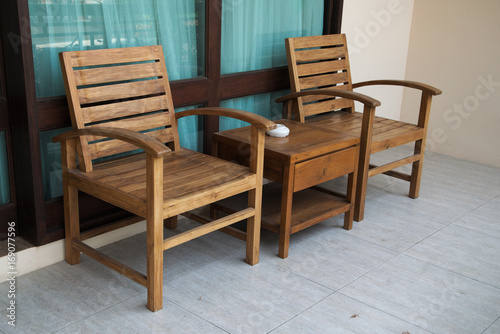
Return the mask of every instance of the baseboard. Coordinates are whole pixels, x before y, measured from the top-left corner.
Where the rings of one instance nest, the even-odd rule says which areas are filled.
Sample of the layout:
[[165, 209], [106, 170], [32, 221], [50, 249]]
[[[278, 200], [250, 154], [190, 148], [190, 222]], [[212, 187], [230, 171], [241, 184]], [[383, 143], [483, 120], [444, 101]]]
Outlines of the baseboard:
[[[15, 269], [13, 270], [16, 278], [28, 273], [59, 262], [65, 260], [64, 240], [58, 240], [58, 241], [45, 245], [37, 247], [32, 247], [15, 253]], [[138, 223], [110, 232], [89, 239], [84, 242], [91, 246], [97, 248], [110, 244], [146, 231], [146, 223], [143, 221]], [[8, 256], [0, 257], [0, 283], [8, 280], [12, 275], [9, 265]]]

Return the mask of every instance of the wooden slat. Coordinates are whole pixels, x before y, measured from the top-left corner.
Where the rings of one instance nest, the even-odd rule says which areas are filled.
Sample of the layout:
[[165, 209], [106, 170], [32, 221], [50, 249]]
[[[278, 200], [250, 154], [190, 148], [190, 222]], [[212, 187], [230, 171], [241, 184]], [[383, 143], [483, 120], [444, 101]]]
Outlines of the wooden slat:
[[145, 167], [141, 163], [142, 168], [137, 168], [132, 164], [124, 164], [123, 170], [117, 172], [116, 174], [108, 173], [104, 176], [95, 178], [96, 181], [107, 184], [108, 186], [119, 189], [126, 192], [131, 192], [124, 189], [122, 189], [126, 187], [131, 184], [134, 184], [141, 187], [145, 189], [146, 185], [145, 184]]
[[214, 183], [214, 186], [201, 189], [181, 197], [173, 197], [171, 196], [169, 200], [166, 200], [163, 210], [164, 216], [177, 215], [214, 202], [247, 191], [254, 189], [256, 185], [256, 176], [253, 174], [247, 173], [249, 174], [243, 174], [238, 177], [231, 180], [227, 180], [223, 188], [220, 183], [217, 187]]
[[80, 104], [87, 104], [106, 101], [111, 101], [136, 97], [160, 94], [165, 93], [165, 89], [162, 80], [146, 80], [144, 81], [132, 82], [113, 85], [79, 89], [78, 92]]
[[166, 95], [160, 95], [162, 96], [157, 96], [127, 101], [82, 108], [83, 119], [86, 124], [95, 122], [104, 121], [110, 119], [129, 116], [144, 113], [168, 109], [168, 103]]
[[405, 123], [393, 120], [387, 119], [376, 118], [374, 124], [374, 128], [373, 132], [374, 136], [380, 134], [385, 133], [388, 131], [394, 130], [400, 128], [405, 125], [408, 125]]
[[74, 71], [76, 86], [108, 83], [113, 82], [133, 80], [134, 79], [142, 79], [154, 77], [160, 77], [162, 74], [160, 65], [156, 62], [147, 63], [105, 67], [87, 69], [77, 70]]
[[[138, 148], [134, 145], [122, 141], [116, 140], [110, 140], [108, 141], [100, 142], [88, 145], [91, 155], [91, 159], [95, 159], [112, 155], [134, 150]], [[153, 138], [157, 140], [162, 143], [166, 143], [173, 140], [173, 136], [172, 132], [170, 128], [148, 132], [144, 134]]]
[[318, 75], [313, 77], [307, 77], [299, 78], [300, 90], [322, 87], [327, 87], [332, 86], [338, 84], [344, 84], [348, 82], [349, 78], [347, 72], [340, 72], [338, 73], [334, 73], [322, 75]]
[[387, 172], [393, 169], [409, 164], [421, 159], [422, 155], [418, 154], [409, 157], [394, 161], [390, 163], [370, 169], [368, 173], [368, 177], [370, 177]]
[[423, 138], [424, 134], [424, 129], [416, 127], [408, 130], [395, 133], [390, 133], [387, 137], [384, 133], [373, 137], [371, 149], [372, 154], [377, 152], [408, 143], [418, 140]]
[[351, 100], [341, 98], [339, 99], [335, 99], [327, 101], [315, 103], [303, 106], [304, 112], [306, 116], [318, 114], [340, 109], [352, 107], [353, 103]]
[[[139, 116], [126, 119], [122, 119], [88, 126], [85, 128], [98, 128], [103, 126], [108, 127], [127, 129], [138, 132], [152, 129], [157, 128], [168, 125], [170, 120], [168, 114], [161, 112], [157, 113]], [[95, 140], [106, 138], [101, 136], [86, 136], [89, 143]]]
[[209, 233], [232, 224], [251, 217], [255, 214], [255, 208], [248, 208], [243, 210], [198, 227], [182, 233], [171, 237], [164, 240], [163, 249], [166, 250]]
[[144, 218], [136, 216], [132, 216], [131, 218], [128, 218], [116, 223], [103, 226], [95, 228], [85, 232], [81, 233], [81, 241], [86, 240], [96, 236], [128, 226], [139, 222], [144, 220]]
[[123, 59], [125, 59], [129, 62], [137, 62], [155, 60], [160, 60], [161, 47], [155, 46], [149, 47], [134, 47], [123, 49], [119, 48], [115, 49], [108, 49], [105, 51], [99, 49], [97, 50], [78, 51], [73, 53], [71, 60], [72, 67], [81, 67], [123, 63]]
[[100, 252], [78, 240], [72, 240], [72, 247], [77, 250], [82, 252], [88, 256], [112, 269], [123, 275], [144, 286], [146, 286], [147, 281], [147, 277], [143, 274], [119, 262]]
[[[332, 99], [334, 97], [330, 95], [316, 95], [310, 94], [312, 95], [302, 97], [301, 99], [302, 103], [314, 102], [320, 100], [328, 99]], [[349, 85], [336, 85], [338, 86], [326, 87], [327, 88], [339, 90], [343, 90], [348, 91], [349, 89]]]
[[344, 45], [344, 40], [343, 35], [322, 35], [320, 36], [294, 38], [294, 45], [295, 49], [306, 48], [310, 48], [326, 46], [335, 45]]
[[375, 141], [376, 140], [383, 140], [397, 137], [419, 130], [419, 128], [414, 125], [409, 124], [405, 123], [402, 123], [401, 126], [392, 129], [388, 131], [383, 132], [373, 136]]
[[142, 198], [118, 191], [118, 190], [105, 184], [94, 182], [90, 174], [77, 171], [73, 172], [68, 174], [68, 178], [71, 183], [71, 185], [86, 193], [116, 206], [117, 206], [144, 218], [146, 218], [146, 199]]
[[335, 123], [335, 130], [337, 131], [349, 133], [354, 133], [358, 136], [362, 125], [362, 123], [359, 119], [355, 118], [350, 119], [343, 122], [339, 122]]
[[[248, 170], [245, 168], [238, 168], [234, 169], [227, 165], [207, 164], [202, 166], [195, 168], [189, 173], [185, 173], [174, 179], [170, 179], [168, 185], [165, 190], [165, 197], [169, 197], [180, 198], [208, 188], [213, 188], [219, 184], [221, 188], [221, 192], [226, 183], [242, 178], [249, 174]], [[214, 193], [220, 189], [213, 189]]]
[[321, 74], [334, 72], [339, 71], [347, 70], [347, 63], [345, 59], [339, 59], [341, 60], [328, 61], [316, 63], [312, 63], [297, 65], [297, 71], [296, 75], [300, 77], [304, 76]]
[[307, 122], [313, 124], [318, 125], [316, 124], [323, 125], [331, 125], [339, 123], [341, 123], [349, 121], [354, 121], [355, 119], [359, 119], [361, 123], [361, 119], [362, 118], [358, 117], [360, 113], [351, 113], [339, 111], [339, 112], [334, 113], [327, 115], [323, 115], [321, 116], [308, 118]]
[[[383, 173], [382, 174], [394, 177], [408, 182], [411, 182], [411, 175], [407, 174], [392, 170], [388, 171]], [[370, 164], [369, 167], [372, 168], [377, 168], [378, 166]]]
[[328, 60], [341, 58], [345, 58], [346, 50], [342, 47], [330, 47], [332, 48], [317, 49], [297, 51], [295, 53], [297, 63], [303, 62], [307, 62], [323, 60]]
[[[246, 241], [247, 233], [234, 227], [228, 226], [227, 227], [221, 228], [220, 231], [230, 235], [241, 240]], [[184, 216], [199, 223], [203, 224], [207, 224], [212, 222], [214, 220], [210, 220], [204, 217], [198, 215], [191, 212], [187, 212], [182, 214]], [[234, 213], [234, 211], [230, 213]]]

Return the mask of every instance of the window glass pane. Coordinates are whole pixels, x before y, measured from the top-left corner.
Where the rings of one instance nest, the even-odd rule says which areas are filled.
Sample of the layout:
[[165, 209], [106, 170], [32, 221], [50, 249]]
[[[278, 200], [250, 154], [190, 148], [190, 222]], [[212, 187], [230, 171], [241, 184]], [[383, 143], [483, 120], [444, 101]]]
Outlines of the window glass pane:
[[[187, 116], [189, 117], [184, 117], [178, 120], [178, 128], [180, 144], [181, 147], [200, 152], [202, 152], [203, 148], [203, 118], [200, 116]], [[174, 110], [177, 112], [189, 109], [192, 109], [201, 107], [203, 106], [193, 106], [189, 107], [177, 108]]]
[[159, 44], [163, 45], [170, 80], [175, 80], [196, 77], [204, 74], [204, 21], [205, 9], [204, 0], [165, 1], [149, 0], [109, 0], [101, 1], [93, 0], [81, 1], [29, 0], [29, 5], [37, 95], [43, 97], [65, 95], [58, 57], [58, 53], [62, 51], [154, 45]]
[[[284, 90], [280, 91], [249, 96], [222, 101], [221, 102], [221, 107], [231, 108], [243, 110], [255, 113], [272, 120], [282, 119], [282, 105], [276, 103], [275, 99], [291, 92], [288, 90]], [[235, 128], [250, 125], [247, 123], [242, 121], [220, 116], [219, 123], [219, 130], [222, 131]]]
[[40, 142], [42, 166], [43, 183], [44, 195], [44, 199], [47, 200], [58, 197], [63, 195], [62, 182], [62, 173], [60, 143], [53, 143], [52, 138], [57, 135], [72, 129], [70, 128], [62, 128], [60, 129], [52, 130], [40, 132]]
[[7, 154], [6, 135], [5, 131], [0, 131], [0, 205], [10, 203], [10, 193], [9, 176]]
[[222, 9], [221, 73], [225, 74], [283, 66], [287, 64], [284, 39], [290, 37], [321, 35], [323, 30], [323, 22], [324, 0], [223, 0]]

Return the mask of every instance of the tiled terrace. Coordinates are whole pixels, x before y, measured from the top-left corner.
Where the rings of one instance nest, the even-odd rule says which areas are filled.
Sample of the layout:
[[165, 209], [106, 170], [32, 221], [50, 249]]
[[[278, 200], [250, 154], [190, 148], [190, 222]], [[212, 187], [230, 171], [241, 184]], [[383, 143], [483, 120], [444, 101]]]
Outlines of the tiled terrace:
[[[278, 239], [275, 234], [263, 233], [260, 263], [253, 267], [244, 263], [245, 243], [219, 231], [165, 252], [164, 287], [164, 309], [155, 313], [146, 310], [146, 289], [83, 255], [81, 264], [74, 266], [61, 262], [17, 278], [17, 324], [15, 328], [8, 325], [6, 316], [7, 283], [0, 284], [3, 315], [0, 321], [0, 333], [293, 333], [446, 333], [487, 334], [500, 333], [500, 169], [430, 153], [426, 157], [420, 199], [413, 200], [407, 197], [408, 183], [383, 176], [370, 178], [365, 220], [355, 224], [351, 231], [342, 230], [342, 216], [331, 219], [291, 236], [290, 258], [284, 260], [277, 257]], [[140, 234], [102, 248], [105, 252], [145, 273], [145, 234]], [[343, 188], [344, 179], [329, 182], [329, 186]], [[194, 223], [184, 219], [179, 228]], [[167, 235], [177, 231], [165, 230]]]

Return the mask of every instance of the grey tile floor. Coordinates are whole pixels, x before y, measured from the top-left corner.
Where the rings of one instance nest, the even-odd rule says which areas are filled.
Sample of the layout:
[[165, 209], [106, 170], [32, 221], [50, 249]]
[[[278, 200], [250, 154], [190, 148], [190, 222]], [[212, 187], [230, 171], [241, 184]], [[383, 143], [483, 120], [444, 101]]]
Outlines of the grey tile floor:
[[[464, 161], [436, 154], [427, 154], [420, 198], [413, 200], [407, 197], [408, 183], [383, 176], [371, 178], [369, 184], [365, 220], [355, 224], [351, 231], [342, 230], [342, 217], [335, 217], [292, 236], [289, 259], [284, 260], [277, 257], [278, 239], [274, 234], [263, 233], [260, 263], [252, 267], [244, 263], [245, 243], [227, 235], [217, 232], [165, 252], [164, 283], [164, 309], [154, 314], [145, 308], [146, 293], [144, 288], [84, 256], [80, 265], [72, 266], [62, 262], [19, 277], [17, 283], [17, 327], [8, 326], [5, 315], [7, 283], [0, 284], [1, 306], [0, 333], [252, 333], [446, 333], [487, 334], [500, 333], [500, 169]], [[141, 234], [101, 248], [104, 252], [141, 271], [145, 271], [145, 235]], [[330, 181], [326, 186], [343, 189], [346, 179]], [[179, 231], [194, 223], [184, 219]], [[406, 147], [390, 154], [403, 154]], [[384, 159], [386, 154], [374, 158]]]

